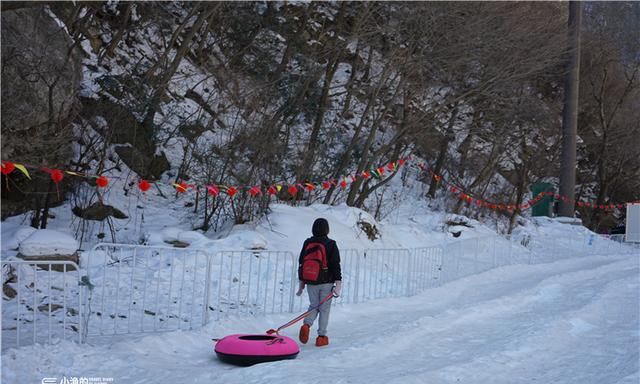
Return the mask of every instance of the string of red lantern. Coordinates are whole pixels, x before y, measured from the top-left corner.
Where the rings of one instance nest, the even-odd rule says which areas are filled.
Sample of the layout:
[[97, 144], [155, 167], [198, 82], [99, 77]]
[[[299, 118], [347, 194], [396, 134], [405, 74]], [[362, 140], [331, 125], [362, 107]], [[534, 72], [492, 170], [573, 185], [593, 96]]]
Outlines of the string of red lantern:
[[[307, 182], [290, 184], [288, 183], [274, 184], [263, 188], [257, 185], [243, 186], [211, 185], [205, 185], [206, 192], [213, 197], [218, 197], [222, 191], [231, 198], [241, 191], [247, 191], [252, 198], [267, 194], [271, 196], [278, 194], [285, 186], [288, 192], [293, 197], [297, 196], [299, 192], [305, 190], [310, 192], [318, 189], [327, 190], [332, 186], [338, 186], [344, 190], [349, 184], [354, 182], [360, 178], [365, 180], [370, 178], [372, 174], [380, 178], [384, 176], [385, 170], [394, 171], [405, 164], [412, 157], [408, 156], [407, 158], [402, 158], [397, 161], [386, 164], [375, 169], [347, 176], [343, 176], [339, 182], [334, 179], [323, 181], [317, 184]], [[14, 163], [9, 161], [4, 161], [2, 164], [2, 173], [7, 177], [15, 169], [20, 169], [25, 176], [31, 178], [27, 168], [38, 170], [49, 173], [52, 180], [58, 185], [64, 179], [64, 173], [75, 176], [96, 179], [96, 185], [100, 188], [105, 188], [109, 183], [109, 179], [103, 175], [95, 175], [83, 174], [72, 171], [62, 171], [58, 169], [53, 169], [43, 168], [31, 165]], [[191, 189], [197, 188], [198, 186], [181, 181], [182, 182], [171, 184], [179, 195]], [[145, 194], [156, 181], [140, 180], [137, 187]], [[122, 179], [119, 177], [111, 177], [117, 179]]]
[[512, 211], [516, 209], [522, 211], [533, 207], [543, 201], [544, 197], [555, 197], [555, 199], [570, 202], [579, 207], [583, 207], [597, 209], [612, 210], [616, 208], [623, 209], [627, 203], [607, 204], [597, 204], [592, 202], [572, 199], [562, 195], [556, 194], [552, 191], [542, 192], [532, 198], [525, 203], [516, 205], [510, 203], [506, 204], [489, 202], [481, 199], [474, 199], [472, 194], [468, 194], [461, 188], [443, 178], [442, 175], [436, 174], [425, 162], [420, 162], [415, 165], [422, 170], [428, 172], [438, 183], [442, 182], [448, 191], [456, 195], [461, 199], [470, 202], [475, 202], [479, 206], [487, 207], [491, 209], [504, 210]]
[[[345, 190], [349, 184], [361, 179], [366, 180], [374, 176], [378, 178], [384, 177], [386, 172], [395, 172], [413, 158], [409, 155], [394, 162], [389, 163], [367, 171], [342, 177], [337, 180], [333, 179], [323, 181], [317, 184], [307, 182], [301, 183], [283, 183], [270, 185], [263, 188], [257, 185], [245, 186], [205, 185], [206, 192], [213, 197], [218, 197], [222, 191], [230, 197], [234, 197], [239, 191], [247, 191], [252, 198], [265, 195], [272, 196], [278, 194], [284, 186], [290, 196], [296, 197], [300, 191], [327, 190], [333, 186]], [[526, 210], [541, 202], [546, 197], [553, 196], [557, 200], [561, 200], [573, 203], [579, 207], [610, 210], [617, 208], [623, 209], [626, 203], [617, 203], [599, 204], [589, 201], [576, 200], [551, 192], [542, 192], [526, 202], [521, 204], [491, 202], [483, 199], [474, 198], [472, 194], [466, 192], [461, 188], [443, 178], [442, 175], [437, 174], [424, 162], [416, 162], [415, 166], [422, 170], [427, 172], [439, 183], [443, 183], [447, 190], [461, 199], [478, 206], [503, 211]], [[94, 175], [84, 174], [72, 171], [63, 171], [59, 169], [51, 169], [6, 161], [1, 162], [1, 173], [7, 178], [16, 168], [28, 178], [32, 179], [27, 168], [39, 170], [49, 174], [59, 194], [59, 184], [64, 178], [64, 174], [87, 178], [95, 178], [97, 188], [107, 188], [110, 179], [103, 175]], [[196, 188], [198, 186], [181, 181], [182, 182], [172, 184], [178, 194], [186, 193], [190, 189]], [[139, 190], [145, 193], [158, 181], [139, 180], [138, 185]], [[119, 177], [111, 177], [115, 179], [122, 179]]]

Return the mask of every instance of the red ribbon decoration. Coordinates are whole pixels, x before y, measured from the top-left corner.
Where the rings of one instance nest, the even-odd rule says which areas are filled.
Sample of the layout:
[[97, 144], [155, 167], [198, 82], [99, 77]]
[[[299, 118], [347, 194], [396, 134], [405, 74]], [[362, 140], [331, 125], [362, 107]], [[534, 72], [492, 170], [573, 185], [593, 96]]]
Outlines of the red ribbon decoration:
[[96, 183], [98, 187], [103, 188], [107, 186], [109, 182], [107, 178], [104, 176], [100, 176], [96, 179]]
[[144, 193], [145, 193], [150, 189], [151, 185], [150, 183], [145, 180], [142, 180], [138, 185], [139, 189]]
[[229, 187], [226, 192], [227, 192], [227, 194], [231, 197], [232, 197], [238, 192], [236, 188], [234, 187]]

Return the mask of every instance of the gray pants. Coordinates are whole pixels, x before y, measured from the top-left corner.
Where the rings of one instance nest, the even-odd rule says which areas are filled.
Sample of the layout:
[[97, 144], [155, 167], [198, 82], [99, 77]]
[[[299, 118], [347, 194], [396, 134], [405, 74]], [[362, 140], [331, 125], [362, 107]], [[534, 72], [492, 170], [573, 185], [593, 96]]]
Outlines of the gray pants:
[[[304, 319], [304, 324], [312, 326], [319, 313], [320, 318], [319, 323], [318, 336], [326, 336], [327, 328], [332, 300], [328, 300], [319, 307], [321, 308], [312, 310]], [[332, 291], [333, 283], [326, 283], [328, 284], [311, 285], [307, 284], [306, 288], [309, 296], [310, 304], [309, 308], [310, 310], [315, 307]]]

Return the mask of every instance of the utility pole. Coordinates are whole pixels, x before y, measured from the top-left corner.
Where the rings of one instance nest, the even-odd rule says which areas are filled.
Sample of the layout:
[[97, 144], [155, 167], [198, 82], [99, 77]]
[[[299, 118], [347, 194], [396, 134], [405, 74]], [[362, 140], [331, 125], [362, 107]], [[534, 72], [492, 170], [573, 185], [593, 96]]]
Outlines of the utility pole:
[[568, 21], [569, 27], [569, 44], [570, 50], [567, 61], [567, 71], [565, 75], [562, 129], [562, 148], [559, 193], [569, 201], [560, 200], [558, 215], [566, 217], [574, 217], [575, 208], [573, 201], [575, 197], [576, 165], [576, 151], [577, 121], [579, 90], [580, 50], [580, 33], [583, 4], [579, 1], [569, 1], [569, 17]]

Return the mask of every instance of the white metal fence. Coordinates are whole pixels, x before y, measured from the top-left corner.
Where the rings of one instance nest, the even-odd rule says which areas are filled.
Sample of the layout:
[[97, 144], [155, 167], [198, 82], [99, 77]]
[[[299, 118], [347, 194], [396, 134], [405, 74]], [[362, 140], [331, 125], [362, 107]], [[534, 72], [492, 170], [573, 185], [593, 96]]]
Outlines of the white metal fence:
[[2, 325], [2, 349], [29, 344], [42, 343], [51, 343], [55, 340], [62, 339], [81, 341], [82, 329], [81, 313], [83, 300], [79, 267], [73, 261], [24, 261], [12, 260], [1, 262], [3, 277], [7, 279], [3, 286]]
[[86, 269], [89, 284], [85, 309], [83, 313], [85, 337], [108, 336], [122, 334], [194, 329], [205, 324], [207, 294], [206, 283], [209, 278], [211, 256], [201, 250], [119, 244], [98, 244], [91, 250]]
[[[27, 343], [50, 343], [55, 339], [74, 339], [82, 341], [88, 338], [138, 333], [193, 329], [229, 316], [298, 312], [307, 309], [307, 296], [296, 297], [298, 256], [290, 252], [257, 250], [211, 252], [199, 249], [143, 246], [119, 244], [99, 244], [91, 250], [80, 272], [72, 262], [39, 261], [35, 262], [5, 261], [1, 267], [16, 270], [14, 280], [8, 284], [16, 293], [11, 297], [5, 297], [3, 312], [3, 348]], [[344, 249], [340, 251], [344, 285], [342, 295], [332, 302], [337, 305], [344, 303], [359, 303], [382, 298], [409, 296], [450, 281], [505, 265], [542, 263], [580, 254], [601, 254], [640, 253], [638, 248], [597, 236], [587, 235], [582, 239], [547, 238], [543, 239], [488, 237], [453, 241], [444, 245], [411, 249]]]
[[291, 252], [255, 250], [256, 251], [222, 251], [211, 255], [211, 267], [208, 273], [209, 279], [205, 283], [207, 290], [207, 319], [219, 319], [230, 314], [263, 314], [289, 312], [293, 310], [294, 302], [294, 294], [297, 282], [297, 259]]

